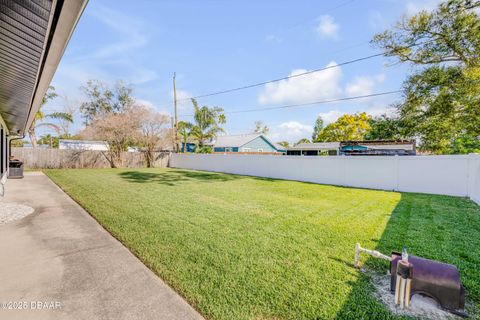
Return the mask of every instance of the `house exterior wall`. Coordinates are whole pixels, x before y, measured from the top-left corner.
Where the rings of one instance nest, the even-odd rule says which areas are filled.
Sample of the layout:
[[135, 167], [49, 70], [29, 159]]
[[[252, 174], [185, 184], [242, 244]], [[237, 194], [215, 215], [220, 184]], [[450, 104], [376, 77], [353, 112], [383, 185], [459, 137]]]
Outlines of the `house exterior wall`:
[[[196, 148], [196, 145], [193, 143], [182, 143], [181, 151], [184, 152], [195, 152]], [[186, 146], [186, 151], [185, 149]]]
[[400, 143], [385, 141], [387, 143], [375, 143], [372, 141], [358, 141], [352, 142], [348, 141], [344, 141], [340, 143], [340, 154], [349, 155], [373, 155], [377, 156], [382, 155], [388, 156], [399, 155], [416, 155], [415, 143], [413, 141], [408, 143]]
[[4, 127], [0, 124], [0, 180], [7, 171], [8, 165], [8, 143], [6, 131]]
[[8, 173], [9, 159], [9, 144], [8, 131], [0, 116], [0, 196], [4, 196], [4, 185], [6, 181]]
[[262, 152], [277, 152], [277, 151], [273, 146], [260, 136], [242, 146], [241, 145], [240, 151], [243, 152], [259, 152], [259, 149], [262, 149]]

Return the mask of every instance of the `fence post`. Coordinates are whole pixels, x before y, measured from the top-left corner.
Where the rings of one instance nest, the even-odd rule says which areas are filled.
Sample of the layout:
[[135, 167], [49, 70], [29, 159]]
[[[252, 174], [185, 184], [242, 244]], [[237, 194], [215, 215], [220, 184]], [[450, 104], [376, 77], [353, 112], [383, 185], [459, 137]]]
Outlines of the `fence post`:
[[397, 154], [393, 157], [395, 157], [395, 163], [394, 161], [395, 171], [395, 187], [394, 191], [399, 191], [399, 178], [400, 180], [399, 173], [399, 155]]
[[471, 199], [475, 198], [475, 194], [476, 188], [480, 189], [480, 176], [478, 177], [477, 178], [476, 174], [480, 175], [480, 170], [479, 168], [478, 173], [475, 172], [477, 167], [479, 167], [480, 169], [480, 154], [471, 153], [469, 155], [468, 153], [467, 164], [467, 196]]
[[346, 156], [342, 155], [343, 156], [339, 156], [341, 160], [342, 166], [341, 165], [342, 169], [343, 181], [343, 186], [347, 186], [349, 185], [348, 182], [347, 168], [348, 166], [347, 161], [348, 161]]

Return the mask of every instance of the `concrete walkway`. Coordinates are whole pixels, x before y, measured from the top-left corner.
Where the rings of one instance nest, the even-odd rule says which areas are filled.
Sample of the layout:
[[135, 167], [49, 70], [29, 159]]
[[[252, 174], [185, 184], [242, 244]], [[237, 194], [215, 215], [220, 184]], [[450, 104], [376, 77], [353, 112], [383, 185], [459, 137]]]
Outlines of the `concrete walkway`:
[[[176, 293], [146, 267], [120, 243], [101, 227], [96, 221], [43, 174], [33, 172], [26, 174], [23, 180], [8, 180], [6, 187], [6, 196], [0, 203], [14, 202], [30, 206], [35, 209], [34, 213], [20, 220], [0, 226], [0, 304], [0, 319], [86, 319], [90, 320], [103, 319], [203, 319], [200, 315]], [[5, 310], [4, 307], [23, 308], [23, 310]], [[26, 301], [25, 305], [6, 304]]]

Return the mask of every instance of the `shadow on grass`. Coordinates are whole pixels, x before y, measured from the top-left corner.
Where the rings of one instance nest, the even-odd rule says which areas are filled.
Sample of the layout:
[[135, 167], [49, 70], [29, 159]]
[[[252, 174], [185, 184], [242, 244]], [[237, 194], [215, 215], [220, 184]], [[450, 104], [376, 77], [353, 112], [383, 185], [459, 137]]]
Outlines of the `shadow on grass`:
[[241, 176], [231, 175], [219, 173], [215, 173], [196, 171], [170, 170], [166, 172], [156, 172], [134, 171], [126, 171], [119, 173], [122, 178], [130, 182], [141, 183], [157, 183], [170, 186], [174, 186], [184, 182], [192, 181], [195, 182], [224, 182], [244, 178]]
[[[478, 312], [480, 308], [480, 275], [478, 271], [480, 267], [480, 207], [470, 201], [463, 198], [422, 194], [404, 193], [392, 213], [380, 239], [374, 249], [388, 255], [393, 251], [401, 251], [403, 246], [407, 246], [410, 254], [444, 262], [452, 264], [459, 268], [462, 282], [466, 288], [466, 300], [473, 305], [470, 312]], [[357, 272], [358, 277], [355, 282], [350, 283], [352, 290], [342, 307], [336, 315], [336, 319], [388, 319], [397, 318], [385, 308], [383, 304], [374, 297], [374, 288], [367, 273]], [[369, 257], [362, 266], [369, 272], [385, 274], [388, 269], [389, 262]], [[354, 253], [354, 249], [352, 245], [352, 260]], [[342, 260], [337, 262], [348, 263]]]

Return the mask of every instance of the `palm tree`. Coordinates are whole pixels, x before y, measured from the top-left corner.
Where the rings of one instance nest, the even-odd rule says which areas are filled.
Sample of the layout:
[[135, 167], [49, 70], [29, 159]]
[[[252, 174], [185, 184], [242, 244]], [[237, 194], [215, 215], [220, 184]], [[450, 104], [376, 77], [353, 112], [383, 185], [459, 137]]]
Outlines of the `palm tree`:
[[285, 148], [289, 148], [289, 142], [285, 141], [279, 141], [281, 142], [277, 142], [277, 144]]
[[189, 122], [183, 121], [179, 121], [178, 124], [178, 132], [179, 134], [182, 138], [182, 146], [183, 146], [182, 151], [184, 154], [187, 150], [187, 146], [189, 135], [190, 137], [191, 130], [193, 126], [194, 125]]
[[254, 125], [255, 125], [254, 133], [257, 133], [267, 135], [269, 133], [269, 129], [267, 125], [266, 125], [261, 121], [255, 121]]
[[192, 99], [192, 103], [194, 107], [194, 124], [190, 131], [190, 135], [196, 142], [198, 147], [197, 152], [209, 152], [209, 148], [205, 148], [205, 144], [215, 138], [219, 132], [225, 132], [221, 126], [222, 124], [226, 123], [226, 119], [223, 113], [223, 109], [218, 107], [212, 107], [210, 108], [206, 106], [199, 107], [198, 102], [194, 99]]
[[73, 123], [73, 117], [71, 113], [61, 112], [53, 112], [46, 115], [41, 109], [47, 102], [57, 97], [54, 86], [49, 86], [48, 90], [42, 100], [42, 103], [39, 109], [35, 115], [34, 119], [28, 131], [28, 134], [33, 148], [37, 147], [37, 141], [36, 130], [41, 127], [47, 127], [52, 129], [59, 133], [61, 130], [60, 126], [54, 123], [50, 122], [45, 122], [47, 119], [69, 121], [67, 122]]
[[303, 143], [311, 143], [311, 142], [310, 140], [306, 138], [304, 138], [300, 139], [297, 143], [294, 144], [295, 146]]
[[36, 130], [42, 127], [46, 127], [50, 128], [54, 130], [59, 134], [61, 130], [61, 126], [51, 122], [46, 122], [45, 123], [46, 119], [61, 120], [67, 121], [73, 123], [73, 118], [70, 113], [60, 112], [55, 112], [46, 114], [40, 110], [35, 114], [35, 118], [28, 132], [32, 147], [37, 147], [37, 141]]

